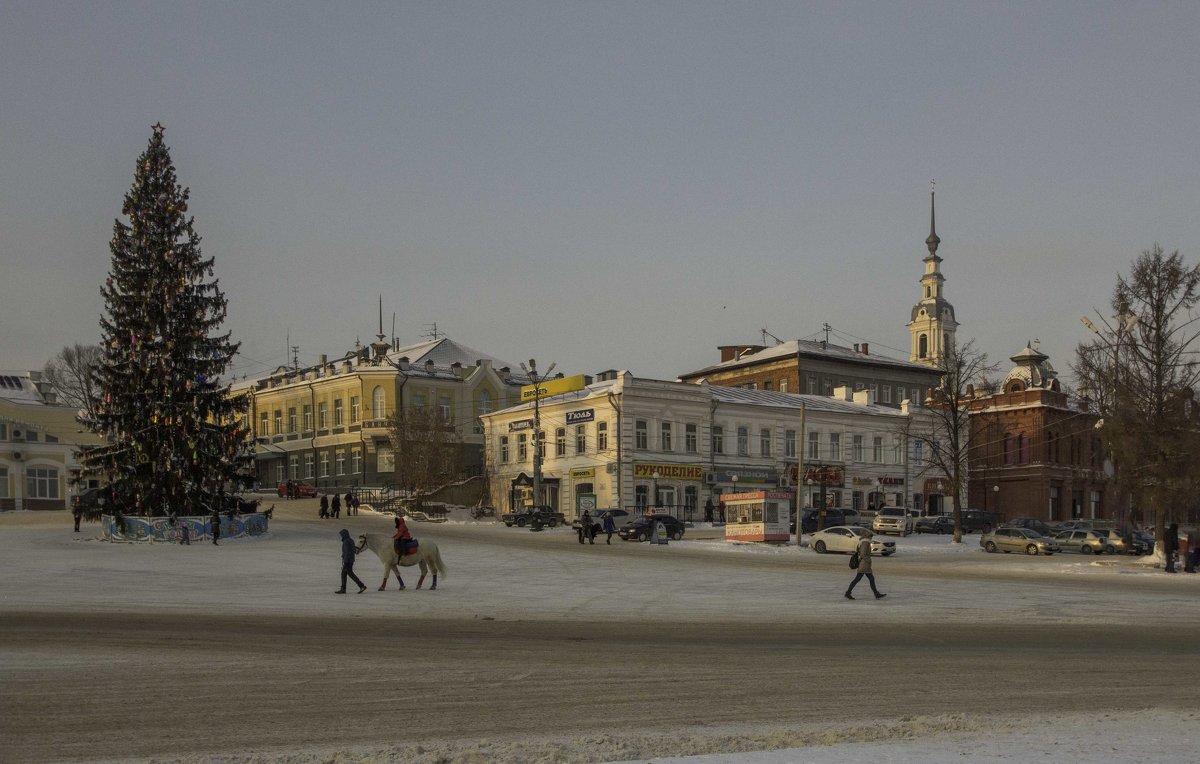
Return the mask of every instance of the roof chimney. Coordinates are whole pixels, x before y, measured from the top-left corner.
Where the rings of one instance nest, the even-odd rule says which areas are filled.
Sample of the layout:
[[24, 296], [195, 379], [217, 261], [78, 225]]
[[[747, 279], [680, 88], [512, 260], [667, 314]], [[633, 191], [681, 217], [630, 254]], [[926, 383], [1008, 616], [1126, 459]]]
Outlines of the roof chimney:
[[865, 342], [860, 345], [862, 354], [867, 355], [869, 354], [869, 348], [868, 343]]

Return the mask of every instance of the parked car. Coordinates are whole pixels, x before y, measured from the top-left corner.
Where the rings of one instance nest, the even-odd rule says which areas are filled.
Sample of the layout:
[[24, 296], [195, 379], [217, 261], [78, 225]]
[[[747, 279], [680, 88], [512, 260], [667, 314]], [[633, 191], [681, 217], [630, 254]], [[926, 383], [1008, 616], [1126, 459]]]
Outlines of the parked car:
[[1077, 529], [1073, 530], [1064, 530], [1055, 534], [1053, 538], [1064, 551], [1073, 551], [1085, 554], [1100, 554], [1108, 552], [1116, 553], [1114, 549], [1107, 538], [1096, 531], [1087, 529]]
[[[296, 497], [301, 498], [315, 498], [318, 494], [317, 488], [311, 484], [304, 481], [292, 481]], [[287, 481], [281, 481], [277, 487], [277, 494], [281, 499], [287, 496]]]
[[915, 529], [915, 520], [909, 510], [902, 507], [884, 507], [880, 508], [872, 522], [871, 529], [877, 533], [896, 533], [902, 535], [907, 535]]
[[1148, 546], [1143, 539], [1135, 538], [1133, 534], [1120, 531], [1116, 529], [1096, 529], [1096, 532], [1106, 537], [1116, 553], [1142, 556], [1150, 553], [1153, 548], [1153, 539]]
[[[857, 511], [846, 508], [826, 508], [822, 527], [827, 528], [842, 525], [852, 525], [857, 524], [858, 515]], [[818, 529], [819, 509], [809, 507], [802, 510], [801, 515], [801, 528], [804, 533], [812, 533]], [[794, 517], [790, 524], [790, 532], [794, 534], [795, 530]]]
[[539, 529], [544, 526], [555, 527], [561, 524], [566, 525], [565, 516], [559, 512], [555, 512], [551, 507], [544, 505], [536, 505], [538, 506], [521, 508], [510, 513], [502, 514], [501, 521], [508, 527], [524, 527], [529, 525]]
[[[615, 527], [619, 528], [624, 524], [630, 521], [632, 517], [631, 513], [625, 510], [616, 508], [596, 508], [596, 509], [587, 510], [592, 519], [592, 523], [596, 525], [602, 525], [603, 521], [603, 515], [607, 513], [611, 514], [614, 522]], [[581, 526], [581, 522], [580, 518], [575, 518], [571, 524], [573, 529], [579, 530]]]
[[[1132, 531], [1131, 538], [1140, 543], [1144, 551], [1139, 554], [1148, 555], [1154, 552], [1156, 542], [1154, 536], [1144, 531]], [[1132, 552], [1136, 554], [1139, 552]]]
[[684, 532], [684, 524], [673, 516], [665, 514], [642, 515], [621, 526], [617, 532], [620, 538], [627, 541], [647, 541], [653, 533], [655, 523], [662, 521], [669, 539], [676, 540], [682, 539]]
[[1003, 524], [1007, 526], [1026, 528], [1034, 531], [1043, 536], [1051, 536], [1055, 531], [1049, 524], [1039, 519], [1028, 517], [1017, 517]]
[[[837, 526], [813, 533], [810, 542], [812, 549], [819, 554], [830, 552], [838, 552], [851, 553], [856, 549], [859, 542], [870, 531], [858, 526]], [[887, 556], [893, 554], [896, 548], [894, 540], [877, 537], [871, 538], [871, 550], [873, 555]]]
[[916, 533], [950, 534], [954, 532], [954, 521], [952, 517], [943, 515], [929, 516], [917, 518], [914, 529]]
[[1014, 527], [1001, 527], [981, 535], [980, 544], [987, 552], [992, 553], [999, 551], [1006, 553], [1020, 551], [1030, 555], [1044, 554], [1049, 555], [1061, 551], [1059, 544], [1053, 539], [1041, 535], [1031, 529]]
[[963, 533], [990, 532], [1001, 524], [999, 513], [968, 508], [961, 511], [961, 524]]
[[1068, 520], [1056, 524], [1054, 527], [1055, 532], [1059, 532], [1069, 530], [1089, 530], [1093, 529], [1093, 524], [1091, 520]]

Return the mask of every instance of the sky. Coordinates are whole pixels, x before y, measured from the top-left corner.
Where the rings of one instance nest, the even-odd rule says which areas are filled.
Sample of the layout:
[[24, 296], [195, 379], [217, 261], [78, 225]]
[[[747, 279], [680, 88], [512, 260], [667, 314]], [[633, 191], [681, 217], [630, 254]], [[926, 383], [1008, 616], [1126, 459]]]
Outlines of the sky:
[[570, 375], [616, 368], [667, 380], [719, 361], [718, 345], [824, 337], [906, 359], [910, 310], [918, 300], [933, 178], [946, 298], [955, 306], [959, 341], [971, 340], [1001, 366], [1033, 338], [1064, 373], [1077, 343], [1090, 337], [1079, 317], [1105, 315], [1115, 278], [1154, 243], [1200, 261], [1200, 149], [1194, 131], [1200, 120], [1200, 4], [1184, 2], [998, 3], [723, 2], [49, 3], [0, 0], [0, 369], [39, 368], [64, 345], [97, 342], [112, 228], [154, 123], [161, 122], [202, 243], [230, 303], [226, 326], [242, 344], [232, 374], [261, 374], [287, 362], [290, 343], [306, 364], [374, 340], [382, 295], [384, 332], [409, 345], [436, 332], [511, 363], [532, 359]]

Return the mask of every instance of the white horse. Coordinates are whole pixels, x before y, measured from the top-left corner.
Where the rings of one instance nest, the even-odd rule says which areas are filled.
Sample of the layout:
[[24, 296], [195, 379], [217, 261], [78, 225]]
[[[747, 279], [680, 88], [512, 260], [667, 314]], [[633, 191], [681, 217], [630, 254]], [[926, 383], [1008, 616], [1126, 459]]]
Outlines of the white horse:
[[439, 572], [444, 575], [447, 571], [436, 544], [429, 540], [419, 540], [417, 552], [400, 557], [395, 553], [392, 537], [386, 534], [366, 533], [360, 535], [356, 551], [360, 552], [367, 547], [379, 557], [384, 567], [384, 578], [378, 590], [384, 590], [390, 573], [394, 572], [401, 590], [406, 588], [400, 574], [398, 566], [408, 567], [419, 564], [421, 575], [416, 588], [421, 589], [428, 572], [432, 571], [432, 583], [430, 590], [436, 589]]

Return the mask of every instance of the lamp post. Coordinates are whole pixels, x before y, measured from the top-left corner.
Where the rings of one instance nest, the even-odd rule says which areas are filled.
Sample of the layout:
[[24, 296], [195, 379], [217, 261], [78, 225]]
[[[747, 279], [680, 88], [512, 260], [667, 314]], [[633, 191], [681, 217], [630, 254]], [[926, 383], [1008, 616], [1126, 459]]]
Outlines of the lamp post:
[[535, 507], [543, 503], [541, 499], [541, 470], [542, 462], [540, 416], [540, 398], [543, 392], [540, 385], [553, 371], [556, 364], [552, 363], [545, 373], [539, 376], [536, 366], [536, 359], [530, 358], [528, 367], [522, 362], [521, 367], [533, 387], [535, 415], [534, 419], [533, 468], [533, 503]]
[[659, 495], [658, 481], [660, 477], [660, 473], [656, 470], [652, 473], [653, 485], [653, 508], [657, 510], [661, 505]]
[[998, 516], [1000, 512], [999, 495], [999, 491], [1000, 489], [998, 485], [993, 485], [993, 493], [995, 497], [994, 506], [994, 510]]

